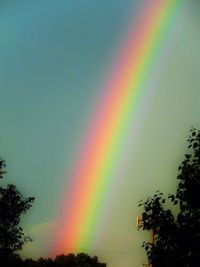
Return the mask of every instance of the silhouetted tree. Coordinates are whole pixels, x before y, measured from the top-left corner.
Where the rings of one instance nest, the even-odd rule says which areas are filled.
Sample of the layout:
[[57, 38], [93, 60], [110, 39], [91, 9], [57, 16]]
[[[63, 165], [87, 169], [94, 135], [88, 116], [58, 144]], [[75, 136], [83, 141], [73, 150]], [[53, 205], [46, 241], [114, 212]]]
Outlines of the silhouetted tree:
[[84, 253], [80, 253], [78, 254], [77, 255], [77, 262], [76, 266], [79, 267], [102, 267], [106, 266], [105, 263], [99, 263], [98, 258], [96, 256], [92, 257], [91, 257], [88, 255]]
[[96, 256], [92, 257], [87, 254], [83, 253], [79, 253], [76, 255], [75, 255], [71, 253], [67, 255], [60, 255], [55, 258], [55, 266], [58, 267], [96, 267], [106, 267], [106, 265], [105, 263], [101, 263], [99, 262], [97, 257]]
[[97, 257], [96, 256], [92, 257], [84, 253], [80, 253], [76, 255], [71, 253], [67, 255], [64, 255], [64, 254], [56, 256], [54, 260], [48, 258], [48, 259], [41, 258], [35, 261], [31, 259], [27, 259], [23, 261], [23, 267], [106, 267], [106, 265], [105, 263], [101, 263], [99, 262]]
[[[21, 266], [18, 264], [22, 261], [19, 256], [16, 252], [21, 249], [26, 242], [30, 240], [30, 238], [24, 235], [22, 227], [19, 225], [20, 221], [20, 216], [25, 213], [31, 207], [34, 200], [32, 197], [26, 198], [18, 191], [15, 185], [9, 184], [6, 188], [0, 187], [0, 266], [6, 267], [7, 266]], [[5, 173], [5, 161], [0, 158], [0, 178], [3, 178], [3, 174]]]
[[64, 254], [56, 256], [55, 260], [54, 263], [55, 261], [55, 266], [60, 267], [66, 266], [73, 267], [71, 266], [76, 266], [76, 256], [74, 254], [70, 253], [71, 254], [65, 255]]
[[[148, 198], [145, 202], [141, 200], [139, 206], [143, 207], [144, 211], [142, 214], [142, 223], [140, 224], [140, 228], [148, 231], [153, 230], [154, 234], [154, 243], [144, 242], [143, 245], [147, 253], [148, 261], [155, 267], [195, 267], [200, 265], [200, 130], [192, 129], [188, 141], [189, 145], [188, 146], [190, 153], [186, 154], [183, 161], [178, 169], [179, 173], [177, 177], [178, 182], [176, 194], [171, 194], [165, 199], [162, 193], [158, 191], [156, 193], [152, 198]], [[171, 209], [165, 207], [168, 205], [172, 205]]]
[[4, 160], [0, 158], [0, 179], [2, 179], [4, 174], [5, 174], [5, 169], [6, 165]]

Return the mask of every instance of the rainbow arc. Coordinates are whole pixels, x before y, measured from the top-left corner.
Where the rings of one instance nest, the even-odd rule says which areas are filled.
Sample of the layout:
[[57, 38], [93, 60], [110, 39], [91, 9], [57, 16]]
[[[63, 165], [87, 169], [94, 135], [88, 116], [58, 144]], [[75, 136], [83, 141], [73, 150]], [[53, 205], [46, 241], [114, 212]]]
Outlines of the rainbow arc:
[[149, 1], [144, 1], [136, 20], [133, 24], [130, 24], [127, 37], [123, 42], [117, 58], [108, 76], [108, 80], [102, 89], [102, 96], [96, 108], [92, 113], [93, 114], [78, 157], [75, 161], [68, 190], [65, 199], [60, 217], [58, 220], [58, 230], [53, 238], [55, 247], [59, 247], [59, 253], [81, 250], [92, 246], [92, 232], [96, 231], [97, 223], [103, 203], [105, 203], [102, 199], [109, 196], [103, 193], [108, 191], [113, 181], [112, 174], [126, 138], [126, 134], [129, 129], [129, 122], [134, 119], [137, 103], [144, 86], [147, 82], [152, 68], [168, 35], [169, 30], [173, 25], [174, 19], [183, 1], [179, 0], [153, 0]]

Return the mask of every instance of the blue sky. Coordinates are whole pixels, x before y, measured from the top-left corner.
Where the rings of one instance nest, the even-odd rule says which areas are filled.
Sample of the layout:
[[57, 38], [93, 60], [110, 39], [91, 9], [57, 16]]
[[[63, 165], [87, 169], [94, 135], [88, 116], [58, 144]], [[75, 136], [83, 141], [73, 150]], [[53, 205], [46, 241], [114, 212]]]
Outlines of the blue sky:
[[[102, 90], [101, 86], [107, 75], [122, 38], [126, 32], [127, 21], [137, 13], [140, 0], [94, 0], [20, 1], [2, 1], [0, 5], [0, 121], [0, 156], [7, 161], [7, 174], [2, 184], [13, 183], [26, 195], [35, 196], [36, 200], [32, 209], [23, 219], [23, 224], [27, 232], [33, 236], [34, 242], [24, 250], [24, 256], [29, 257], [46, 256], [49, 244], [48, 238], [55, 226], [62, 187], [66, 184], [67, 172], [72, 164], [72, 160], [89, 117], [93, 103]], [[131, 156], [128, 161], [120, 187], [112, 196], [113, 208], [102, 233], [90, 254], [95, 254], [108, 263], [108, 267], [127, 267], [140, 265], [145, 259], [141, 244], [148, 235], [135, 230], [135, 217], [140, 212], [137, 206], [137, 201], [151, 194], [158, 189], [165, 192], [174, 190], [176, 182], [177, 168], [183, 157], [186, 147], [186, 141], [191, 126], [199, 127], [200, 101], [200, 64], [199, 5], [197, 0], [184, 5], [156, 64], [151, 83], [146, 90], [147, 94], [141, 102], [136, 120], [138, 124], [131, 123], [138, 126], [137, 133], [133, 134], [133, 140], [130, 146]]]

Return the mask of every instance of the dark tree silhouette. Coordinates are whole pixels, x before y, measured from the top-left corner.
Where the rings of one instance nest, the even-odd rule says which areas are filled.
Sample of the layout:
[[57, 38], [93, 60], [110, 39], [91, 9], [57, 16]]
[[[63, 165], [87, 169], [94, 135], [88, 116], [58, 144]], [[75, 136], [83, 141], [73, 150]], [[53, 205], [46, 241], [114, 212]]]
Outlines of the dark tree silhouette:
[[[143, 246], [146, 250], [149, 263], [154, 267], [195, 267], [200, 265], [200, 130], [192, 129], [188, 140], [188, 144], [189, 153], [185, 155], [184, 159], [178, 169], [179, 173], [177, 177], [178, 182], [177, 189], [175, 194], [170, 194], [166, 199], [161, 192], [157, 191], [155, 195], [145, 201], [140, 201], [138, 205], [143, 207], [144, 211], [142, 214], [142, 221], [139, 226], [143, 230], [153, 231], [154, 235], [154, 243], [144, 242]], [[170, 205], [171, 209], [165, 207]]]
[[5, 169], [6, 165], [4, 160], [0, 158], [0, 179], [2, 179], [4, 174], [5, 174]]
[[96, 256], [92, 257], [87, 254], [83, 253], [79, 253], [76, 255], [72, 253], [65, 255], [64, 254], [56, 256], [54, 260], [48, 258], [48, 259], [41, 258], [35, 261], [31, 259], [27, 259], [23, 261], [22, 266], [25, 267], [106, 267], [106, 264], [104, 263], [100, 263], [97, 257]]
[[[25, 213], [31, 207], [34, 200], [34, 197], [25, 198], [17, 189], [15, 185], [9, 184], [6, 188], [0, 187], [0, 266], [19, 266], [20, 258], [16, 251], [21, 249], [26, 242], [31, 240], [30, 237], [24, 235], [22, 227], [19, 224], [21, 215]], [[5, 173], [5, 161], [0, 158], [0, 178], [3, 178], [3, 174]]]

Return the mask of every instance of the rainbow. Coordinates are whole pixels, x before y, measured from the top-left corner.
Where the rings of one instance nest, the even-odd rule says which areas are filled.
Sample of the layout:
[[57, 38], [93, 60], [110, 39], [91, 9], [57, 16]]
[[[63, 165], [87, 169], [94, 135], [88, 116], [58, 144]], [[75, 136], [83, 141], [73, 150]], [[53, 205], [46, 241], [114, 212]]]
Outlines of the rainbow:
[[113, 181], [113, 171], [123, 147], [129, 127], [130, 121], [133, 120], [137, 105], [142, 94], [142, 91], [147, 82], [154, 64], [167, 37], [168, 32], [172, 26], [177, 13], [181, 5], [182, 0], [152, 0], [142, 2], [136, 21], [130, 24], [126, 40], [124, 40], [113, 65], [107, 81], [102, 88], [102, 94], [92, 113], [93, 115], [90, 121], [83, 139], [81, 148], [74, 164], [70, 182], [67, 186], [68, 190], [66, 191], [60, 216], [57, 227], [59, 229], [53, 239], [54, 252], [61, 253], [73, 251], [84, 250], [92, 246], [92, 234], [97, 228], [97, 224], [100, 217], [102, 207], [108, 199], [108, 192]]

